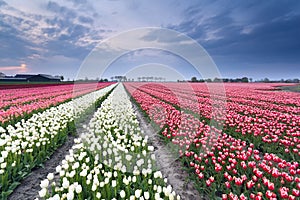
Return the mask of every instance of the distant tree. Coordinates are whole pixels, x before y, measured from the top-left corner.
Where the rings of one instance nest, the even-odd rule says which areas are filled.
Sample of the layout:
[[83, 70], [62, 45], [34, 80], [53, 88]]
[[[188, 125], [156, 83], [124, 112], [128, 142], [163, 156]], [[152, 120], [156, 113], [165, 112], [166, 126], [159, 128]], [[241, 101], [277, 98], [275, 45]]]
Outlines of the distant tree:
[[243, 77], [241, 80], [241, 82], [248, 83], [249, 81], [250, 80], [246, 77]]
[[267, 78], [265, 78], [264, 77], [263, 82], [268, 83], [271, 81]]
[[211, 82], [213, 81], [209, 78], [209, 79], [204, 80], [207, 82]]
[[223, 79], [217, 78], [218, 77], [214, 78], [213, 82], [222, 82]]
[[197, 82], [197, 78], [196, 77], [192, 77], [191, 80], [191, 82]]
[[252, 82], [254, 80], [251, 78], [249, 78], [249, 81]]
[[64, 76], [60, 76], [60, 80], [63, 81], [64, 80]]

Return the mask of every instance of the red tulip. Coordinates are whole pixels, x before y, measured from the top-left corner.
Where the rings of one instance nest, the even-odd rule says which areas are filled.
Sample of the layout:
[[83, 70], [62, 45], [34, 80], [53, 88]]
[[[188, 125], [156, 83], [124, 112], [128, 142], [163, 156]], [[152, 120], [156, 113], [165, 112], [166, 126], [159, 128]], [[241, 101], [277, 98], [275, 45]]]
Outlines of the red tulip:
[[229, 190], [230, 186], [230, 182], [226, 181], [225, 184], [227, 189], [228, 188]]

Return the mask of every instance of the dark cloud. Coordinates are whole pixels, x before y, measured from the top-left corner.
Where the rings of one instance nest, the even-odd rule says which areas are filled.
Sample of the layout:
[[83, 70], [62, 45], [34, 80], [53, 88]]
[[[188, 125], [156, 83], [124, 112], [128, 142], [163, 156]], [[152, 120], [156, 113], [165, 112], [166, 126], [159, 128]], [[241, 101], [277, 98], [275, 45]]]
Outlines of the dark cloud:
[[300, 28], [296, 25], [300, 23], [300, 15], [299, 15], [287, 20], [282, 19], [260, 25], [252, 30], [249, 34], [245, 34], [241, 33], [243, 27], [232, 26], [222, 29], [221, 34], [223, 38], [218, 40], [208, 42], [204, 42], [204, 46], [214, 55], [224, 55], [244, 58], [247, 57], [252, 60], [256, 62], [267, 61], [270, 59], [279, 60], [285, 60], [289, 62], [297, 60], [299, 61], [300, 49], [300, 42], [298, 38], [300, 34]]
[[75, 4], [86, 4], [87, 2], [87, 0], [69, 0]]
[[47, 53], [47, 55], [49, 57], [62, 55], [66, 57], [81, 59], [85, 59], [83, 58], [90, 52], [91, 48], [77, 46], [75, 45], [71, 42], [62, 38], [59, 40], [55, 40], [47, 42], [46, 48], [49, 49], [53, 50]]
[[1, 0], [0, 1], [0, 6], [4, 6], [8, 4], [7, 3]]
[[52, 12], [56, 13], [63, 16], [68, 19], [75, 19], [77, 17], [77, 13], [75, 11], [64, 6], [60, 6], [59, 4], [55, 2], [49, 1], [47, 5], [47, 9]]
[[[275, 61], [283, 60], [287, 62], [300, 62], [299, 58], [300, 52], [300, 40], [298, 39], [300, 34], [300, 13], [297, 9], [299, 6], [299, 2], [294, 5], [286, 1], [281, 3], [260, 2], [260, 3], [250, 1], [242, 3], [238, 5], [231, 4], [225, 9], [219, 5], [219, 12], [214, 13], [212, 17], [208, 17], [205, 21], [200, 22], [201, 18], [199, 10], [206, 9], [202, 7], [193, 7], [186, 10], [186, 15], [191, 15], [180, 24], [176, 26], [169, 27], [187, 34], [205, 47], [212, 56], [230, 56], [239, 62], [241, 61], [257, 63], [262, 62], [267, 62], [273, 59]], [[210, 34], [215, 34], [216, 39], [204, 39]], [[242, 32], [248, 28], [248, 32]]]
[[88, 24], [93, 24], [94, 20], [92, 18], [83, 16], [79, 16], [78, 19], [80, 22]]
[[[0, 14], [1, 21], [0, 22], [0, 59], [12, 59], [25, 60], [29, 57], [34, 54], [38, 55], [43, 58], [49, 58], [55, 56], [62, 56], [79, 59], [83, 59], [90, 51], [94, 47], [91, 44], [81, 45], [76, 44], [81, 38], [88, 34], [91, 38], [93, 33], [98, 40], [97, 32], [93, 32], [89, 27], [75, 23], [74, 20], [77, 16], [76, 12], [65, 7], [61, 6], [54, 2], [49, 2], [46, 8], [52, 12], [58, 13], [53, 17], [48, 18], [37, 15], [25, 15], [21, 12], [16, 15], [4, 15]], [[34, 27], [39, 28], [37, 22], [42, 20], [50, 26], [40, 29], [43, 35], [37, 36], [42, 38], [41, 41], [32, 41], [31, 38], [26, 36], [30, 35]], [[80, 17], [78, 18], [81, 22], [92, 23], [92, 19], [87, 17]], [[44, 51], [40, 52], [34, 49], [44, 49]], [[28, 20], [28, 16], [30, 16], [30, 20]]]
[[[0, 23], [1, 30], [0, 31], [0, 58], [4, 59], [13, 59], [17, 58], [21, 60], [32, 54], [37, 53], [37, 51], [33, 50], [32, 49], [32, 48], [37, 46], [35, 44], [25, 39], [23, 32], [21, 32], [9, 23], [6, 22], [2, 20]], [[20, 26], [24, 21], [23, 19], [15, 18], [13, 18], [14, 24], [15, 22], [17, 26], [19, 25]], [[4, 17], [1, 13], [0, 15], [0, 19], [4, 19], [5, 15]]]
[[27, 56], [33, 53], [33, 51], [27, 48], [32, 45], [32, 44], [25, 40], [19, 37], [12, 35], [2, 34], [4, 33], [0, 32], [0, 44], [1, 42], [0, 49], [0, 57], [3, 58], [13, 59], [17, 58], [22, 59], [26, 58]]
[[75, 41], [79, 39], [81, 37], [86, 33], [90, 31], [89, 30], [88, 28], [81, 25], [75, 25], [71, 24], [67, 29], [67, 33], [62, 35], [62, 36], [57, 39], [62, 40], [66, 40]]

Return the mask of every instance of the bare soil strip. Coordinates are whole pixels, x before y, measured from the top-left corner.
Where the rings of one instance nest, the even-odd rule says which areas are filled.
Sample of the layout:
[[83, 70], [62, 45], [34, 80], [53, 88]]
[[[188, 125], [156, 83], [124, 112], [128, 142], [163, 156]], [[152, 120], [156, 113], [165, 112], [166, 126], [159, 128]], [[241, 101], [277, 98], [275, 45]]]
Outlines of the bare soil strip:
[[188, 173], [183, 170], [183, 166], [180, 161], [170, 154], [169, 149], [163, 140], [159, 137], [154, 129], [151, 124], [147, 122], [147, 120], [141, 113], [136, 105], [132, 101], [132, 104], [137, 115], [137, 118], [140, 124], [141, 129], [143, 130], [145, 135], [149, 136], [149, 141], [148, 141], [150, 145], [154, 146], [156, 159], [158, 163], [159, 169], [162, 173], [164, 177], [168, 178], [168, 183], [172, 185], [177, 194], [179, 194], [183, 200], [195, 200], [206, 199], [201, 196], [193, 185], [193, 182], [190, 180], [188, 180]]

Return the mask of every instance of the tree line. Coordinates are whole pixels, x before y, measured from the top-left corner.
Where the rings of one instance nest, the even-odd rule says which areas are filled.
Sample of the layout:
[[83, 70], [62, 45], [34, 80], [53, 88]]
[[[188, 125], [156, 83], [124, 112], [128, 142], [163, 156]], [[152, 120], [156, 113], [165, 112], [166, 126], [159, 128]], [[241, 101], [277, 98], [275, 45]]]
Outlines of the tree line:
[[253, 79], [251, 78], [246, 77], [238, 78], [225, 78], [203, 79], [197, 79], [196, 77], [192, 77], [190, 81], [191, 82], [230, 82], [232, 83], [237, 82], [244, 83], [253, 82], [270, 83], [300, 83], [300, 81], [298, 78], [290, 79], [270, 80], [269, 78], [266, 78], [258, 80], [253, 81]]

